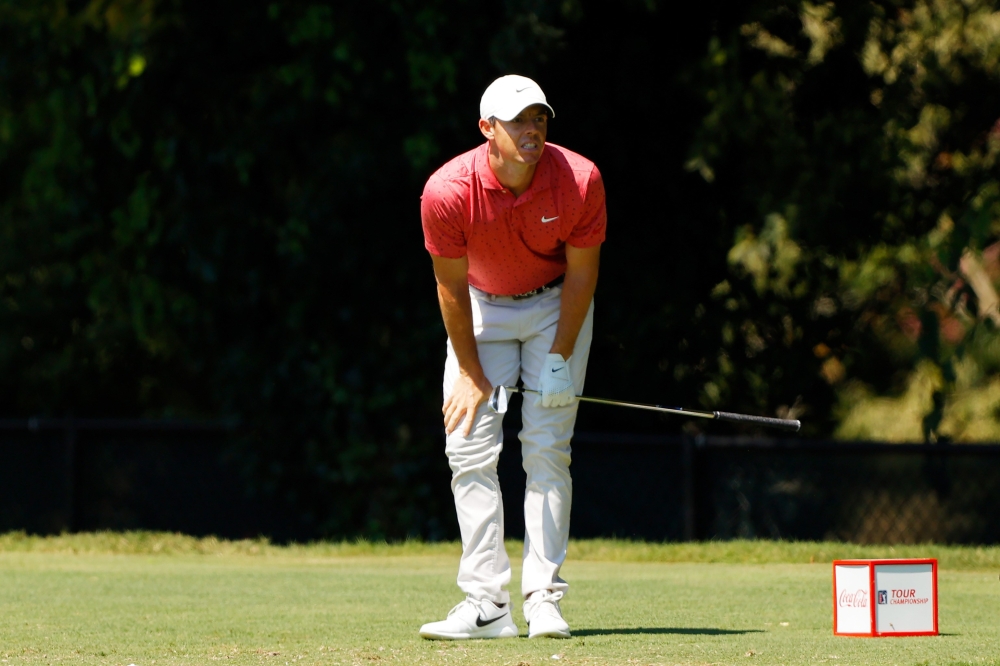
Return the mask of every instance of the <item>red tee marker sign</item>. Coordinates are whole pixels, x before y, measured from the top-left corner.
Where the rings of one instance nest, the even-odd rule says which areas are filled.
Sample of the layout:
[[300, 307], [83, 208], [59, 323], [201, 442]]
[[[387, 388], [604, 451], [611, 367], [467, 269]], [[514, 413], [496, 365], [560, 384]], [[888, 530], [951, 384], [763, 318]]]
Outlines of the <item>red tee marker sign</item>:
[[834, 634], [848, 636], [917, 636], [938, 634], [937, 559], [893, 559], [889, 560], [836, 560], [833, 564], [833, 578]]

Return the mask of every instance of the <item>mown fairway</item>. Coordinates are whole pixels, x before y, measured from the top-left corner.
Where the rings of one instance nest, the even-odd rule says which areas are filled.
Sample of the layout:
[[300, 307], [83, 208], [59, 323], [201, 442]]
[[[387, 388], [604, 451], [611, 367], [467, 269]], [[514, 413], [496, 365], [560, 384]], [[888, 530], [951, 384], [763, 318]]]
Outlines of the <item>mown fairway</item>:
[[[317, 545], [286, 549], [265, 545], [200, 542], [167, 536], [135, 535], [94, 541], [0, 538], [0, 663], [203, 664], [212, 662], [286, 664], [530, 664], [1000, 664], [1000, 586], [997, 549], [923, 549], [940, 558], [941, 636], [929, 638], [851, 639], [831, 635], [830, 564], [817, 559], [831, 555], [860, 555], [864, 549], [833, 544], [716, 544], [654, 547], [623, 543], [574, 543], [579, 557], [563, 569], [573, 588], [563, 607], [575, 637], [566, 641], [520, 639], [450, 643], [423, 641], [415, 633], [422, 622], [441, 618], [460, 597], [453, 583], [458, 548], [453, 544], [386, 546]], [[885, 549], [869, 549], [871, 556], [886, 556]], [[515, 618], [525, 633], [519, 606]], [[921, 552], [913, 546], [900, 556]]]

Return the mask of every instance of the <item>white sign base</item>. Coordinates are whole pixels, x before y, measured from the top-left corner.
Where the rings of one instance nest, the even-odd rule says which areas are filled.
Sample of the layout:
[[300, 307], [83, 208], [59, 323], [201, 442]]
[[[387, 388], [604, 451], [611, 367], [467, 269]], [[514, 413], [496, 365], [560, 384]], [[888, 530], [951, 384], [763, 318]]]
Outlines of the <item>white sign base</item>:
[[883, 560], [834, 560], [833, 565], [833, 579], [834, 635], [877, 637], [938, 635], [937, 559], [887, 559]]

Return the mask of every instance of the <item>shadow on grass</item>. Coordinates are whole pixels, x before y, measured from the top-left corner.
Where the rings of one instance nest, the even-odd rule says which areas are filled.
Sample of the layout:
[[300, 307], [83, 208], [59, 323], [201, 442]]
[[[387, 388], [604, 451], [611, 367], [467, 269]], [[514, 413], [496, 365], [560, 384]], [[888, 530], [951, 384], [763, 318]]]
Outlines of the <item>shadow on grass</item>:
[[669, 627], [637, 627], [639, 628], [585, 629], [573, 629], [571, 634], [575, 637], [603, 635], [659, 634], [694, 635], [737, 635], [753, 633], [764, 633], [761, 629], [731, 630], [715, 628], [691, 628]]

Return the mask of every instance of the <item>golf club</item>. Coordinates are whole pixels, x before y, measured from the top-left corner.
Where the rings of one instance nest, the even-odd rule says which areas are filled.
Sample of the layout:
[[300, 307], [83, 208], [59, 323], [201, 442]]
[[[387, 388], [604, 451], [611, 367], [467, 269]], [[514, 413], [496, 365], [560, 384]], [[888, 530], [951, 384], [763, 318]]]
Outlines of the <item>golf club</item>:
[[[772, 427], [795, 432], [799, 431], [801, 424], [799, 420], [773, 418], [717, 411], [709, 412], [692, 410], [676, 407], [667, 407], [625, 402], [592, 397], [578, 396], [581, 401], [618, 406], [707, 419], [736, 423], [750, 423], [768, 427]], [[518, 387], [511, 387], [500, 385], [495, 387], [489, 400], [489, 408], [496, 413], [501, 414], [505, 413], [508, 408], [509, 394], [518, 392], [537, 393], [540, 391]]]

